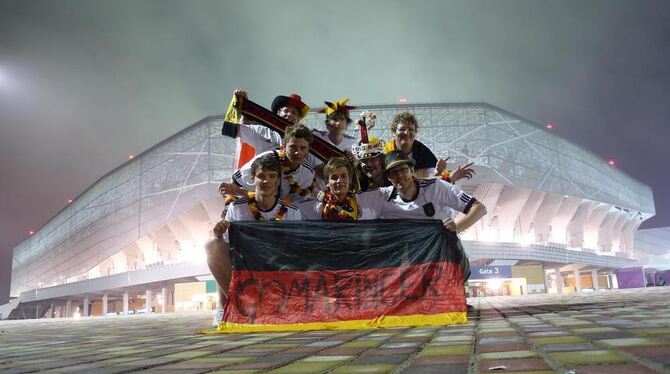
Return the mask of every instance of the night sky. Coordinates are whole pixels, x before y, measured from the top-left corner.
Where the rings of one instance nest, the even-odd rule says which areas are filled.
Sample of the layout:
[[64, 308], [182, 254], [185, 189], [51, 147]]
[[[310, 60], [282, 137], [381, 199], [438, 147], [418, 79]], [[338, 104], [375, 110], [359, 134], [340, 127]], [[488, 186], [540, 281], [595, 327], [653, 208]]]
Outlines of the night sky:
[[487, 102], [542, 124], [552, 121], [557, 134], [588, 149], [604, 159], [615, 159], [618, 168], [653, 188], [657, 214], [642, 227], [670, 226], [669, 162], [670, 149], [670, 1], [442, 1], [182, 1], [0, 0], [0, 304], [8, 300], [12, 248], [43, 224], [102, 175], [174, 133], [208, 115], [223, 113], [235, 86], [248, 89], [253, 100], [268, 106], [275, 95], [297, 92], [312, 106], [347, 95], [353, 104], [397, 103], [401, 96], [412, 102]]

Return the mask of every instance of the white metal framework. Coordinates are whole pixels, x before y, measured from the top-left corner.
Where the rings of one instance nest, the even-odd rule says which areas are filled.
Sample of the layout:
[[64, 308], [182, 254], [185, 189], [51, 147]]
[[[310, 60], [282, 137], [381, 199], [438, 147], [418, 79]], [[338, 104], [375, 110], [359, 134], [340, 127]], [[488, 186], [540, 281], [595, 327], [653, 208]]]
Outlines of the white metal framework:
[[[391, 138], [387, 120], [395, 113], [404, 109], [415, 113], [419, 121], [419, 139], [431, 148], [438, 157], [449, 157], [458, 165], [474, 160], [477, 170], [476, 178], [463, 184], [463, 188], [472, 193], [488, 207], [489, 213], [481, 223], [464, 235], [470, 255], [489, 253], [494, 243], [506, 243], [504, 248], [533, 248], [525, 245], [583, 252], [580, 258], [594, 265], [621, 267], [631, 262], [633, 255], [633, 236], [640, 223], [654, 214], [653, 199], [650, 188], [628, 176], [587, 151], [552, 134], [541, 126], [488, 104], [443, 104], [370, 105], [356, 110], [373, 110], [379, 115], [378, 125], [370, 134], [387, 139]], [[94, 279], [151, 267], [184, 263], [196, 259], [204, 261], [202, 247], [212, 226], [220, 217], [222, 202], [217, 193], [217, 184], [230, 178], [234, 168], [235, 141], [221, 136], [222, 116], [205, 118], [160, 143], [101, 178], [33, 235], [15, 248], [12, 267], [11, 296], [29, 291], [35, 300], [36, 290]], [[557, 261], [542, 250], [523, 249], [523, 259]], [[309, 126], [323, 128], [323, 118], [312, 112], [306, 121]], [[353, 125], [349, 133], [357, 136], [357, 129]]]

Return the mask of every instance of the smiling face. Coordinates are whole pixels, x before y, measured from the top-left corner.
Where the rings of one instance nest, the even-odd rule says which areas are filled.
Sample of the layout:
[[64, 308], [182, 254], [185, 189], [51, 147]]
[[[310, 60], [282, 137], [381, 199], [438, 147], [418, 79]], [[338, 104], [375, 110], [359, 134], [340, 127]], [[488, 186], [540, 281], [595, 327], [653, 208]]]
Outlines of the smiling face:
[[375, 179], [382, 175], [383, 175], [383, 154], [378, 156], [368, 158], [360, 159], [360, 165], [361, 169], [366, 176], [370, 179]]
[[278, 116], [283, 118], [289, 122], [293, 124], [297, 123], [299, 121], [300, 117], [300, 111], [296, 108], [292, 106], [285, 106], [280, 108], [277, 112]]
[[412, 168], [407, 164], [402, 164], [388, 170], [386, 174], [388, 178], [391, 182], [393, 186], [397, 189], [400, 194], [404, 196], [409, 194], [409, 192], [413, 191], [414, 183], [414, 178]]
[[346, 196], [349, 191], [351, 181], [348, 169], [346, 166], [340, 166], [331, 172], [327, 177], [327, 181], [328, 187], [333, 194], [339, 198], [337, 200], [342, 199]]
[[276, 170], [261, 168], [256, 171], [254, 178], [255, 192], [257, 196], [271, 197], [276, 195], [279, 187], [280, 181], [280, 175]]
[[412, 146], [416, 138], [416, 125], [411, 123], [399, 122], [394, 132], [394, 140], [397, 147], [401, 149], [407, 153], [412, 150]]

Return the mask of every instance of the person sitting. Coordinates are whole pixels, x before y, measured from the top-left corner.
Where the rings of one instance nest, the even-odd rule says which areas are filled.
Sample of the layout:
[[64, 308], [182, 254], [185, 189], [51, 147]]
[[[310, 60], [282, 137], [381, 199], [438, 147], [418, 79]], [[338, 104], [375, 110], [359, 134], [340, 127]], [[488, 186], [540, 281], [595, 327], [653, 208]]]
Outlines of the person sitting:
[[281, 183], [282, 170], [278, 159], [272, 154], [266, 154], [255, 158], [250, 167], [250, 171], [253, 176], [254, 192], [246, 192], [245, 196], [234, 201], [227, 211], [224, 219], [216, 224], [213, 230], [215, 238], [206, 246], [207, 264], [218, 285], [219, 301], [220, 308], [216, 311], [213, 326], [217, 326], [223, 318], [223, 307], [227, 301], [232, 270], [228, 247], [229, 240], [227, 231], [231, 223], [237, 221], [259, 221], [302, 220], [301, 212], [286, 200], [282, 201], [278, 197], [278, 190]]

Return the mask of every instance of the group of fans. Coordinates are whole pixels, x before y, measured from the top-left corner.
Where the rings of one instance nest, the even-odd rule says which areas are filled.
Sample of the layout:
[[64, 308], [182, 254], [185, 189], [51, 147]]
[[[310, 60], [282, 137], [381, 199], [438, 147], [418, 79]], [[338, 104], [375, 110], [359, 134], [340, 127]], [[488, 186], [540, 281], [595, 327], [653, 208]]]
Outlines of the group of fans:
[[[351, 122], [349, 100], [345, 98], [326, 105], [320, 112], [325, 113], [326, 131], [311, 129], [300, 123], [310, 109], [296, 93], [288, 96], [279, 95], [272, 101], [271, 111], [290, 123], [283, 136], [265, 126], [242, 120], [238, 123], [225, 122], [222, 131], [223, 135], [240, 139], [256, 149], [255, 157], [233, 173], [232, 182], [222, 182], [220, 190], [227, 200], [225, 216], [213, 229], [215, 237], [207, 246], [208, 265], [218, 285], [220, 307], [224, 306], [227, 299], [232, 270], [228, 247], [227, 231], [233, 221], [310, 220], [352, 221], [375, 219], [429, 219], [442, 221], [444, 228], [457, 233], [470, 227], [487, 213], [485, 206], [452, 184], [462, 178], [471, 178], [474, 173], [471, 163], [457, 168], [453, 173], [446, 170], [447, 160], [437, 158], [429, 148], [416, 139], [418, 124], [416, 117], [410, 112], [398, 112], [389, 122], [394, 137], [386, 143], [380, 139], [368, 138], [365, 130], [373, 127], [376, 119], [374, 113], [362, 113], [360, 123], [363, 127], [361, 140], [347, 135], [346, 131]], [[333, 157], [325, 163], [310, 153], [310, 146], [316, 136], [340, 149], [348, 157]], [[223, 319], [223, 309], [219, 308], [215, 316], [214, 327]], [[246, 99], [246, 91], [236, 89], [234, 94]], [[464, 214], [455, 220], [453, 210]]]

